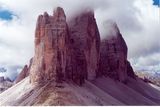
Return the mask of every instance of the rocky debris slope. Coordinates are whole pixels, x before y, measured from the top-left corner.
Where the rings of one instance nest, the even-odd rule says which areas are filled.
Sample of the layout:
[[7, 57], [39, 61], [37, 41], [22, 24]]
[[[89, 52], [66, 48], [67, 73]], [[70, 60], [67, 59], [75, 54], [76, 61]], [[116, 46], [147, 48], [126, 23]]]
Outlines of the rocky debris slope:
[[[69, 106], [78, 105], [124, 105], [124, 104], [114, 98], [101, 90], [92, 84], [88, 82], [83, 85], [85, 86], [82, 87], [75, 85], [72, 83], [63, 83], [63, 87], [54, 87], [56, 86], [55, 82], [47, 82], [45, 85], [41, 86], [35, 86], [31, 85], [29, 81], [29, 77], [26, 78], [15, 85], [8, 90], [1, 94], [0, 95], [0, 105], [10, 105], [15, 106], [19, 105], [23, 106], [30, 105], [40, 106], [61, 105], [71, 105]], [[13, 90], [17, 90], [15, 91], [13, 93]]]
[[5, 79], [4, 77], [0, 77], [0, 93], [1, 93], [9, 88], [13, 85], [12, 81], [8, 78]]
[[[160, 104], [159, 96], [157, 95], [160, 95], [160, 91], [157, 90], [150, 86], [151, 85], [141, 83], [141, 80], [137, 79], [138, 80], [132, 79], [130, 78], [127, 83], [128, 84], [124, 84], [120, 82], [114, 81], [112, 79], [103, 77], [101, 78], [99, 78], [91, 82], [96, 86], [99, 87], [99, 88], [107, 93], [118, 100], [119, 101], [127, 105], [155, 105]], [[141, 94], [143, 93], [139, 91], [144, 91], [145, 94]], [[155, 99], [153, 101], [152, 97], [154, 96]], [[135, 87], [136, 85], [139, 87]], [[146, 91], [151, 90], [148, 92]], [[158, 100], [158, 102], [155, 101]], [[130, 87], [131, 86], [132, 86], [134, 87]], [[103, 82], [104, 81], [106, 82]], [[155, 90], [157, 91], [154, 91]], [[153, 93], [153, 96], [152, 95]]]
[[0, 94], [0, 105], [6, 106], [10, 105], [11, 106], [51, 106], [64, 105], [68, 106], [79, 105], [83, 106], [84, 105], [88, 105], [92, 106], [97, 105], [159, 105], [160, 103], [160, 88], [156, 88], [150, 85], [143, 82], [142, 80], [138, 79], [137, 80], [133, 79], [129, 80], [128, 84], [127, 85], [117, 81], [112, 80], [114, 79], [104, 77], [96, 79], [92, 82], [88, 81], [84, 81], [86, 82], [81, 86], [76, 85], [72, 82], [63, 82], [62, 85], [64, 87], [57, 87], [55, 82], [51, 81], [49, 81], [44, 85], [39, 86], [35, 86], [31, 85], [29, 81], [30, 81], [29, 77], [27, 77], [4, 92]]

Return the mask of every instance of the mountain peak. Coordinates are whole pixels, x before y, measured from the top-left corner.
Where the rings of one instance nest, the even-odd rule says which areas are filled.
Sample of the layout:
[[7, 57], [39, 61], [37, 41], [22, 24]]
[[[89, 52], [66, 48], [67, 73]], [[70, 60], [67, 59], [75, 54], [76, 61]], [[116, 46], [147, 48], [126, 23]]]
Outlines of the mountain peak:
[[33, 58], [33, 63], [30, 70], [31, 82], [33, 83], [37, 82], [38, 83], [42, 83], [46, 81], [52, 80], [61, 81], [61, 78], [63, 78], [62, 72], [64, 72], [65, 62], [66, 64], [65, 60], [66, 54], [65, 56], [66, 50], [66, 42], [68, 35], [68, 28], [67, 26], [65, 14], [62, 8], [59, 7], [55, 9], [54, 14], [53, 16], [50, 16], [46, 13], [38, 18], [37, 23], [38, 23], [36, 28], [35, 39], [35, 54]]
[[135, 78], [135, 75], [133, 70], [129, 62], [130, 61], [127, 61], [128, 48], [126, 43], [122, 36], [116, 23], [112, 21], [107, 21], [106, 24], [106, 30], [107, 28], [109, 32], [105, 35], [107, 35], [104, 39], [103, 38], [101, 42], [100, 59], [100, 63], [99, 72], [100, 70], [102, 74], [110, 77], [116, 80], [118, 80], [125, 83], [127, 82], [127, 79], [128, 77]]
[[[0, 105], [45, 105], [91, 105], [160, 105], [160, 93], [159, 88], [155, 89], [149, 84], [145, 83], [135, 75], [131, 65], [127, 59], [127, 45], [120, 32], [116, 23], [110, 22], [106, 22], [105, 29], [111, 31], [109, 34], [110, 38], [105, 38], [101, 40], [98, 27], [94, 16], [94, 12], [88, 10], [78, 13], [67, 23], [66, 18], [64, 11], [61, 7], [55, 9], [53, 16], [51, 16], [46, 12], [38, 17], [37, 22], [35, 37], [35, 50], [34, 57], [30, 61], [29, 68], [27, 64], [17, 78], [18, 82], [11, 88], [1, 94], [0, 95]], [[4, 80], [1, 77], [0, 80]]]
[[61, 15], [65, 15], [65, 13], [63, 9], [64, 8], [58, 7], [54, 9], [53, 12], [54, 17], [56, 15], [60, 16]]
[[[122, 36], [119, 31], [118, 27], [116, 23], [112, 21], [106, 21], [106, 29], [109, 29], [111, 38], [106, 41], [104, 46], [103, 39], [101, 44], [100, 41], [100, 36], [96, 21], [94, 16], [94, 12], [89, 9], [85, 11], [81, 12], [71, 19], [70, 20], [69, 24], [67, 24], [65, 15], [64, 11], [61, 7], [57, 7], [54, 11], [54, 15], [50, 16], [45, 12], [38, 20], [38, 25], [36, 29], [35, 40], [35, 55], [33, 59], [33, 64], [31, 68], [30, 74], [32, 83], [37, 82], [42, 82], [50, 80], [53, 80], [61, 82], [67, 79], [72, 80], [81, 86], [83, 82], [84, 84], [85, 79], [89, 80], [93, 80], [100, 74], [108, 76], [111, 74], [106, 73], [102, 73], [103, 71], [108, 72], [100, 65], [108, 66], [108, 63], [105, 63], [105, 61], [109, 61], [109, 67], [111, 71], [113, 69], [112, 74], [116, 73], [117, 74], [109, 77], [122, 81], [125, 81], [127, 77], [127, 46]], [[106, 55], [111, 57], [107, 57], [113, 60], [109, 60], [101, 57], [106, 60], [99, 60], [99, 56], [107, 56]], [[104, 48], [100, 53], [100, 47], [106, 46], [110, 48]], [[122, 68], [124, 69], [120, 69], [120, 65]]]

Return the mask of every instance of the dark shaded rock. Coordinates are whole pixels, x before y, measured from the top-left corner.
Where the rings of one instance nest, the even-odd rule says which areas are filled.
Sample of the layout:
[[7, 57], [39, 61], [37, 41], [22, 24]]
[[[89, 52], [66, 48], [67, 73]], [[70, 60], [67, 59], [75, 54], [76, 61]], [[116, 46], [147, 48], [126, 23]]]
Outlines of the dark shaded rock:
[[6, 81], [5, 80], [3, 76], [2, 75], [0, 78], [0, 82]]
[[78, 84], [80, 84], [84, 83], [84, 79], [88, 79], [91, 80], [95, 79], [96, 75], [97, 71], [98, 73], [99, 55], [100, 41], [100, 37], [98, 29], [95, 18], [94, 17], [94, 12], [90, 11], [80, 13], [80, 14], [76, 16], [72, 19], [69, 22], [69, 26], [70, 34], [69, 38], [70, 42], [70, 46], [69, 47], [71, 51], [70, 51], [68, 56], [71, 56], [68, 58], [68, 62], [67, 66], [66, 71], [68, 77], [73, 79], [73, 81], [79, 81]]
[[116, 80], [118, 80], [122, 82], [125, 82], [127, 79], [128, 75], [131, 76], [135, 75], [134, 74], [131, 69], [131, 65], [130, 67], [127, 60], [127, 46], [121, 34], [120, 33], [118, 28], [116, 24], [114, 23], [110, 23], [110, 27], [111, 27], [113, 32], [109, 35], [108, 34], [106, 38], [101, 41], [100, 58], [99, 75], [103, 75], [108, 76]]
[[127, 61], [127, 75], [132, 78], [136, 79], [136, 76], [131, 65], [129, 61]]

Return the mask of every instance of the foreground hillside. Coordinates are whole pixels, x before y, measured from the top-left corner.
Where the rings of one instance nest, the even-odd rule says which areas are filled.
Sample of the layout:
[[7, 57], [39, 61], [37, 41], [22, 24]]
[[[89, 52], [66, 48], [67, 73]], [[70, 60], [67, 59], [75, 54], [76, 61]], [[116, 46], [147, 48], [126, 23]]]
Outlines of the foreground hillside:
[[[28, 106], [35, 105], [66, 105], [160, 105], [160, 88], [153, 88], [151, 85], [147, 84], [140, 80], [136, 81], [131, 79], [126, 85], [122, 83], [111, 80], [113, 79], [103, 77], [95, 80], [91, 82], [87, 81], [82, 85], [84, 86], [78, 86], [73, 83], [69, 82], [65, 82], [61, 84], [55, 84], [57, 83], [51, 81], [46, 84], [42, 86], [32, 86], [29, 82], [29, 77], [28, 77], [23, 80], [6, 91], [1, 94], [0, 95], [0, 105], [3, 106], [7, 105], [14, 106], [19, 105], [23, 106], [28, 105]], [[106, 82], [101, 82], [104, 81]]]
[[158, 71], [152, 72], [154, 71], [137, 71], [136, 74], [140, 77], [144, 79], [144, 81], [148, 82], [152, 82], [151, 83], [156, 85], [160, 87], [160, 73]]

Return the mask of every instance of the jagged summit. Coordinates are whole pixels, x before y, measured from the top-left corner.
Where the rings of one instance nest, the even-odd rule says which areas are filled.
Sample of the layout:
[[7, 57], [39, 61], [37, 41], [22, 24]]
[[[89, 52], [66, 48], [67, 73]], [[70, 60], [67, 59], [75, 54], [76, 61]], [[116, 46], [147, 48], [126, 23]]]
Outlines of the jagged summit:
[[60, 6], [54, 10], [53, 15], [48, 15], [46, 12], [38, 17], [37, 22], [35, 33], [35, 50], [34, 57], [30, 61], [29, 67], [25, 66], [21, 73], [19, 75], [16, 80], [16, 84], [12, 87], [1, 94], [0, 95], [0, 105], [35, 105], [39, 106], [42, 105], [46, 106], [55, 105], [160, 105], [160, 89], [153, 85], [144, 82], [135, 75], [131, 65], [127, 59], [127, 45], [124, 40], [116, 24], [112, 22], [104, 28], [110, 30], [115, 33], [109, 33], [110, 38], [106, 33], [106, 38], [100, 40], [100, 36], [95, 17], [94, 16], [94, 12], [90, 11], [85, 11], [78, 13], [67, 22], [66, 21], [66, 17], [64, 11]]
[[100, 41], [100, 37], [97, 25], [94, 17], [94, 13], [91, 11], [84, 12], [76, 16], [70, 20], [69, 24], [67, 24], [65, 14], [62, 8], [59, 7], [54, 10], [54, 12], [53, 16], [49, 16], [46, 12], [38, 17], [35, 38], [35, 55], [33, 59], [33, 63], [31, 67], [30, 73], [31, 81], [32, 83], [37, 82], [44, 82], [50, 80], [60, 81], [70, 79], [68, 80], [72, 80], [78, 84], [83, 84], [85, 79], [92, 79], [92, 80], [96, 78], [96, 73], [98, 72], [99, 58]]
[[[55, 18], [57, 18], [58, 21], [59, 17], [63, 18], [61, 17], [65, 18], [62, 20], [66, 20], [66, 16], [64, 11], [63, 8], [59, 7], [58, 7], [54, 10], [53, 15]], [[55, 20], [56, 20], [57, 19], [55, 19]]]
[[[71, 18], [67, 24], [66, 20], [66, 16], [63, 9], [61, 7], [57, 7], [54, 11], [52, 16], [48, 15], [45, 11], [44, 14], [39, 16], [37, 22], [35, 37], [35, 54], [30, 69], [30, 75], [31, 83], [43, 83], [47, 81], [52, 80], [58, 82], [62, 82], [67, 80], [71, 80], [80, 85], [81, 85], [87, 80], [93, 80], [100, 76], [108, 76], [116, 80], [122, 81], [126, 81], [128, 77], [127, 70], [130, 67], [127, 60], [127, 46], [122, 36], [119, 31], [117, 24], [109, 20], [106, 24], [106, 29], [111, 29], [110, 38], [106, 38], [101, 42], [98, 28], [94, 14], [93, 10], [87, 10], [83, 12], [77, 13], [75, 17]], [[133, 76], [134, 78], [134, 72], [132, 71]]]

